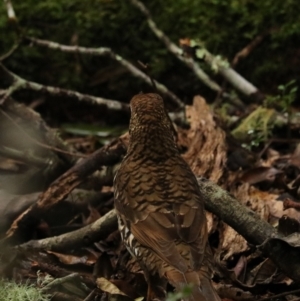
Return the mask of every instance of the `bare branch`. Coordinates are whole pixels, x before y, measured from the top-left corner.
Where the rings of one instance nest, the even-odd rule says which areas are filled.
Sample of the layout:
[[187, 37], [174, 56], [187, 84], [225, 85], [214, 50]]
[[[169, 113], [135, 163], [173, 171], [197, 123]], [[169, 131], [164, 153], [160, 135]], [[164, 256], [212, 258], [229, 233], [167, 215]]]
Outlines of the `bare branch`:
[[278, 247], [268, 248], [268, 241], [279, 236], [275, 228], [265, 221], [263, 220], [253, 211], [244, 206], [226, 191], [217, 185], [203, 178], [198, 178], [198, 183], [205, 202], [205, 208], [219, 217], [241, 235], [250, 243], [256, 245], [266, 245], [262, 248], [265, 253], [287, 276], [296, 281], [300, 281], [300, 268], [299, 251], [295, 248], [285, 249], [278, 245]]
[[18, 49], [20, 45], [20, 41], [18, 41], [18, 42], [14, 44], [8, 52], [4, 54], [0, 57], [0, 62], [1, 62], [8, 58]]
[[239, 60], [246, 57], [264, 40], [264, 38], [270, 34], [271, 30], [268, 30], [257, 36], [248, 44], [241, 50], [237, 53], [232, 61], [232, 64], [230, 64], [234, 67], [238, 64]]
[[[232, 86], [240, 92], [247, 96], [255, 95], [257, 94], [261, 94], [261, 93], [253, 84], [248, 81], [233, 69], [228, 65], [230, 64], [224, 64], [224, 62], [213, 55], [207, 50], [205, 48], [205, 54], [204, 59], [206, 63], [208, 63], [211, 67], [216, 64], [216, 72], [223, 76], [223, 78], [227, 80]], [[264, 98], [263, 94], [259, 97]]]
[[32, 240], [17, 247], [23, 249], [43, 249], [55, 251], [61, 251], [70, 250], [84, 246], [89, 246], [95, 242], [106, 238], [113, 230], [117, 230], [117, 218], [114, 209], [102, 217], [93, 223], [86, 226], [80, 229], [64, 234], [39, 240]]
[[22, 31], [20, 27], [19, 28], [19, 23], [15, 12], [13, 7], [12, 2], [11, 0], [4, 0], [4, 5], [5, 3], [8, 19], [8, 20], [10, 24], [19, 36], [21, 35]]
[[270, 224], [263, 220], [253, 211], [247, 208], [227, 192], [217, 185], [210, 181], [200, 177], [198, 177], [198, 182], [200, 190], [203, 195], [206, 209], [219, 217], [234, 229], [250, 243], [256, 245], [260, 245], [266, 240], [276, 235], [276, 230]]
[[[8, 79], [9, 84], [11, 84], [12, 85], [16, 79], [14, 75], [5, 68], [2, 64], [1, 62], [0, 65], [0, 77], [4, 79], [4, 77], [7, 81]], [[1, 95], [3, 95], [4, 91], [3, 89], [1, 92]], [[9, 96], [8, 94], [7, 97]], [[6, 92], [7, 94], [7, 91]]]
[[235, 55], [231, 65], [234, 67], [237, 65], [240, 60], [241, 59], [246, 57], [252, 52], [254, 48], [260, 44], [265, 36], [264, 35], [260, 35], [258, 36], [248, 44], [241, 50]]
[[28, 89], [34, 91], [46, 93], [52, 96], [58, 96], [62, 97], [63, 96], [68, 97], [75, 98], [80, 101], [85, 101], [91, 103], [91, 104], [104, 105], [109, 109], [116, 110], [123, 110], [128, 111], [129, 109], [128, 105], [115, 100], [111, 100], [80, 93], [75, 91], [39, 84], [38, 83], [26, 80], [20, 77], [7, 69], [0, 62], [0, 74], [4, 75], [12, 84], [7, 90], [5, 94], [0, 102], [0, 105], [4, 103], [4, 101], [16, 91], [24, 89]]
[[[104, 47], [96, 48], [90, 48], [84, 47], [63, 45], [55, 42], [33, 38], [31, 37], [26, 37], [26, 39], [30, 41], [34, 44], [38, 46], [46, 47], [55, 50], [57, 50], [68, 53], [77, 53], [94, 56], [106, 56], [116, 61], [127, 69], [132, 75], [141, 79], [152, 87], [152, 82], [150, 77], [136, 67], [131, 63], [119, 55], [115, 53], [109, 48]], [[184, 107], [184, 103], [172, 92], [168, 88], [162, 84], [156, 81], [154, 81], [158, 91], [172, 100], [181, 108]]]

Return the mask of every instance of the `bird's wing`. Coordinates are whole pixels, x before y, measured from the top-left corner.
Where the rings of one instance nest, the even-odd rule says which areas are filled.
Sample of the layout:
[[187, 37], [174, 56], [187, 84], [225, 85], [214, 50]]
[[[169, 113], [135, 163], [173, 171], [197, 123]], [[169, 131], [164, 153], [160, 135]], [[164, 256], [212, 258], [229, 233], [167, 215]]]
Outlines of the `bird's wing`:
[[[145, 220], [137, 222], [136, 224], [131, 224], [131, 231], [134, 236], [141, 244], [150, 248], [164, 261], [177, 269], [183, 273], [187, 271], [189, 266], [195, 268], [194, 262], [197, 261], [197, 265], [201, 264], [204, 252], [202, 251], [203, 239], [205, 242], [205, 238], [200, 235], [201, 230], [198, 226], [198, 232], [199, 234], [196, 240], [185, 244], [185, 241], [180, 239], [180, 235], [176, 229], [177, 226], [176, 215], [156, 212], [150, 214]], [[190, 258], [189, 252], [191, 252], [192, 263], [187, 262], [187, 259]], [[195, 217], [200, 218], [200, 214], [196, 214]], [[200, 224], [196, 222], [196, 224]]]
[[[181, 166], [177, 164], [172, 170], [169, 170], [170, 182], [167, 186], [168, 176], [163, 177], [164, 185], [158, 185], [157, 171], [154, 175], [149, 172], [143, 171], [140, 165], [138, 174], [132, 168], [119, 174], [115, 182], [117, 191], [115, 203], [117, 211], [129, 221], [130, 229], [132, 233], [139, 243], [152, 249], [161, 259], [182, 272], [185, 272], [190, 264], [186, 260], [186, 258], [191, 258], [191, 265], [193, 269], [198, 269], [201, 265], [205, 249], [207, 239], [206, 220], [199, 194], [197, 183], [192, 173], [188, 169], [183, 171]], [[182, 256], [181, 244], [185, 245], [184, 252], [190, 252], [191, 256], [187, 253], [184, 259]]]

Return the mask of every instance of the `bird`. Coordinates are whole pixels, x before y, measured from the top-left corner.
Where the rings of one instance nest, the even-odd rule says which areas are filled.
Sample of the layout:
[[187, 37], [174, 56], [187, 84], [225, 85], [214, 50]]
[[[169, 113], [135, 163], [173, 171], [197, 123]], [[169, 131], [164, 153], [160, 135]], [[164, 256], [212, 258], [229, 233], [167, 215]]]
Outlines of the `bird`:
[[129, 142], [126, 154], [123, 159], [114, 179], [114, 201], [121, 237], [128, 251], [140, 264], [148, 284], [147, 301], [154, 298], [156, 289], [151, 282], [156, 277], [168, 282], [179, 292], [187, 285], [192, 285], [191, 294], [182, 300], [189, 301], [217, 301], [221, 300], [212, 285], [210, 277], [210, 269], [207, 264], [208, 242], [207, 224], [203, 198], [199, 189], [196, 177], [182, 157], [175, 141], [173, 125], [165, 109], [162, 97], [154, 93], [135, 95], [130, 102], [131, 115], [129, 127]]

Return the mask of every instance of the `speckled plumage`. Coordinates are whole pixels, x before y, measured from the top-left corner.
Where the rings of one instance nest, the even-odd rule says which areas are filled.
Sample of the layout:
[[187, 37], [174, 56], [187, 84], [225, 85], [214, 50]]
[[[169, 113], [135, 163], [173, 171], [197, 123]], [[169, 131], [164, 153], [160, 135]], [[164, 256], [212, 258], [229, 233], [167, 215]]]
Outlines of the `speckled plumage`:
[[[162, 98], [155, 94], [139, 94], [130, 101], [131, 117], [129, 129], [130, 139], [127, 153], [123, 160], [114, 180], [115, 194], [115, 207], [118, 215], [120, 231], [124, 242], [131, 255], [137, 259], [150, 275], [156, 273], [165, 278], [177, 289], [188, 283], [194, 283], [193, 295], [187, 300], [209, 301], [218, 299], [205, 298], [205, 289], [201, 283], [201, 268], [207, 243], [207, 230], [203, 199], [200, 194], [196, 178], [187, 164], [182, 158], [175, 143], [171, 123], [165, 111]], [[209, 281], [205, 280], [206, 285], [210, 285]]]

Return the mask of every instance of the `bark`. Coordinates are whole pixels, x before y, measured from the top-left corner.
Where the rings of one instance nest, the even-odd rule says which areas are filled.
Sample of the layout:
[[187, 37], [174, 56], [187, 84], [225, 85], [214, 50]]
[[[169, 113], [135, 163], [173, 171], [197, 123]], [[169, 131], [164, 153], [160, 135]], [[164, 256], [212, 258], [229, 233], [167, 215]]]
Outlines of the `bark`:
[[263, 220], [253, 211], [247, 208], [238, 201], [226, 191], [217, 185], [203, 178], [198, 178], [198, 184], [205, 200], [205, 205], [207, 210], [213, 213], [233, 228], [240, 234], [250, 243], [256, 245], [260, 245], [265, 242], [269, 238], [276, 236], [276, 231], [270, 224]]
[[32, 240], [17, 247], [25, 250], [34, 248], [35, 249], [43, 249], [55, 251], [60, 252], [67, 252], [80, 247], [89, 246], [95, 242], [105, 239], [108, 235], [117, 229], [117, 218], [114, 209], [93, 223], [86, 226], [78, 230], [57, 236], [39, 240]]
[[296, 282], [300, 282], [300, 266], [299, 247], [294, 247], [279, 236], [274, 228], [264, 220], [260, 219], [258, 215], [241, 204], [226, 191], [215, 184], [202, 178], [198, 178], [199, 186], [205, 200], [205, 206], [208, 211], [210, 211], [219, 217], [241, 235], [250, 243], [258, 246], [285, 274]]
[[63, 97], [67, 97], [74, 98], [80, 101], [84, 101], [92, 104], [103, 105], [112, 110], [117, 110], [128, 111], [128, 105], [121, 102], [117, 101], [80, 93], [76, 91], [64, 89], [56, 87], [43, 85], [35, 82], [24, 79], [5, 68], [3, 64], [0, 63], [0, 75], [7, 79], [11, 84], [7, 90], [3, 94], [0, 100], [0, 105], [4, 103], [10, 95], [19, 90], [27, 89], [35, 91], [44, 93], [52, 96]]

